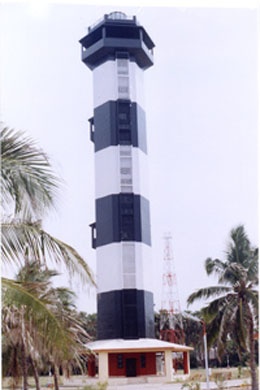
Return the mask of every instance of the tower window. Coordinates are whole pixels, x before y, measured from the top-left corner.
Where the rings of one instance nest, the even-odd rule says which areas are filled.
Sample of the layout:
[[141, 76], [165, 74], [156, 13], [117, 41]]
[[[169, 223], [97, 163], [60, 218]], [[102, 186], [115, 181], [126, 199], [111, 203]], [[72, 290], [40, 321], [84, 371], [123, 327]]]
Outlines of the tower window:
[[121, 38], [130, 39], [139, 39], [140, 37], [139, 29], [134, 26], [132, 27], [127, 27], [121, 28], [117, 26], [107, 26], [106, 29], [106, 37], [117, 38], [123, 39]]
[[124, 99], [128, 99], [129, 97], [129, 79], [128, 75], [124, 77], [123, 76], [119, 76], [118, 79], [118, 97]]
[[119, 98], [128, 99], [129, 97], [129, 60], [124, 58], [117, 58], [117, 69], [118, 89], [118, 96]]
[[132, 192], [132, 163], [131, 148], [130, 143], [128, 143], [129, 145], [128, 146], [124, 145], [123, 146], [121, 142], [120, 149], [120, 178], [121, 192], [123, 192], [127, 193]]
[[136, 275], [135, 254], [135, 247], [134, 243], [132, 243], [124, 242], [122, 246], [122, 254], [123, 276], [123, 282], [124, 288], [132, 288], [136, 287]]
[[132, 140], [131, 131], [131, 124], [130, 113], [131, 107], [130, 103], [126, 102], [118, 102], [117, 108], [118, 128], [118, 139], [120, 144], [131, 144]]
[[122, 144], [131, 144], [131, 130], [129, 129], [119, 129], [119, 142]]
[[129, 71], [128, 64], [129, 64], [128, 59], [117, 59], [117, 70], [118, 74], [128, 75]]
[[127, 240], [127, 241], [132, 240], [134, 240], [134, 209], [133, 196], [129, 195], [123, 195], [125, 196], [121, 196], [120, 203], [121, 235], [121, 239], [122, 241]]

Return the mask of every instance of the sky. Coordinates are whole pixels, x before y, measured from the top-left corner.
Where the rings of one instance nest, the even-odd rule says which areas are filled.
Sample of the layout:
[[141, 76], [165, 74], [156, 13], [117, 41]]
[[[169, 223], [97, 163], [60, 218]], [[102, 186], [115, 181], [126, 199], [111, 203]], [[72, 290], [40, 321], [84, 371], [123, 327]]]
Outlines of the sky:
[[[94, 204], [94, 150], [89, 138], [88, 120], [93, 114], [93, 92], [92, 73], [81, 61], [80, 39], [87, 34], [87, 28], [108, 13], [116, 10], [135, 15], [155, 43], [153, 67], [144, 72], [145, 86], [149, 168], [151, 225], [153, 262], [150, 272], [154, 283], [155, 310], [161, 308], [165, 233], [172, 235], [173, 271], [176, 276], [178, 294], [181, 310], [187, 309], [187, 297], [198, 288], [214, 285], [216, 281], [205, 274], [204, 263], [207, 257], [224, 259], [231, 229], [243, 223], [252, 245], [258, 245], [258, 174], [259, 82], [258, 78], [259, 12], [255, 6], [222, 8], [222, 2], [214, 7], [177, 5], [143, 6], [141, 2], [132, 2], [133, 6], [120, 6], [115, 2], [92, 5], [82, 2], [52, 4], [36, 8], [29, 1], [24, 4], [9, 2], [1, 4], [1, 32], [3, 38], [1, 44], [1, 120], [9, 127], [25, 131], [34, 138], [50, 157], [55, 170], [65, 183], [58, 198], [58, 211], [44, 220], [44, 229], [73, 246], [85, 258], [95, 274], [95, 252], [91, 247], [91, 235], [89, 224], [95, 221]], [[68, 284], [78, 295], [77, 303], [79, 310], [91, 313], [96, 311], [96, 289], [80, 285], [79, 281], [68, 276], [65, 269], [61, 268], [57, 284]], [[200, 306], [193, 305], [188, 308], [193, 311]]]

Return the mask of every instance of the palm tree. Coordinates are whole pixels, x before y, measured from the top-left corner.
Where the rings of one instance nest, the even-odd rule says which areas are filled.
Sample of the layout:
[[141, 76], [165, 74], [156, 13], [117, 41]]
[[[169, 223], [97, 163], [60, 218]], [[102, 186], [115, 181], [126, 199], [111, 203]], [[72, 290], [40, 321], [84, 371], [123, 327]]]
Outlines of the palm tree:
[[2, 232], [1, 250], [3, 262], [21, 266], [28, 259], [37, 259], [40, 264], [48, 262], [64, 263], [68, 269], [69, 274], [78, 274], [84, 283], [95, 283], [90, 269], [85, 261], [74, 248], [44, 231], [41, 222], [48, 210], [54, 207], [58, 188], [61, 182], [53, 173], [47, 155], [23, 132], [16, 132], [5, 127], [1, 131], [1, 196], [2, 218], [1, 228]]
[[248, 354], [252, 383], [252, 390], [258, 390], [257, 372], [255, 350], [255, 330], [258, 325], [258, 249], [252, 246], [246, 234], [243, 226], [239, 226], [231, 230], [230, 236], [231, 240], [226, 253], [226, 260], [214, 259], [208, 258], [205, 262], [205, 268], [208, 275], [217, 275], [219, 285], [200, 289], [189, 296], [188, 300], [188, 304], [192, 304], [195, 300], [202, 299], [213, 299], [202, 310], [207, 326], [207, 332], [209, 336], [209, 346], [216, 340], [219, 359], [222, 357], [229, 338], [233, 338], [236, 342], [240, 356], [243, 354]]
[[[3, 126], [0, 133], [1, 141], [1, 203], [2, 219], [1, 228], [2, 232], [1, 249], [3, 263], [20, 266], [27, 265], [32, 261], [37, 262], [38, 268], [51, 262], [56, 264], [61, 262], [66, 265], [70, 275], [74, 274], [79, 275], [84, 283], [95, 284], [91, 271], [87, 264], [74, 248], [49, 234], [42, 227], [42, 219], [46, 214], [48, 210], [54, 207], [58, 188], [62, 182], [54, 175], [47, 155], [24, 133], [15, 131]], [[25, 329], [29, 322], [25, 320], [30, 317], [34, 325], [34, 331], [42, 334], [45, 338], [45, 347], [65, 349], [70, 335], [52, 310], [46, 296], [36, 293], [34, 289], [29, 289], [21, 282], [14, 281], [6, 278], [2, 278], [2, 295], [4, 303], [3, 308], [3, 319], [2, 323], [6, 340], [12, 338], [14, 327], [8, 336], [10, 321], [24, 323], [24, 333], [16, 332], [17, 336], [24, 336], [21, 342], [21, 347], [26, 347], [27, 336], [31, 336], [30, 330]], [[24, 372], [24, 387], [26, 390], [26, 366]], [[17, 355], [13, 354], [15, 363]], [[15, 351], [17, 345], [12, 348]], [[22, 312], [23, 318], [19, 317]]]
[[[47, 363], [52, 365], [54, 376], [55, 389], [58, 390], [58, 378], [57, 373], [62, 365], [68, 369], [72, 366], [83, 368], [84, 362], [84, 358], [81, 353], [84, 346], [89, 337], [84, 328], [76, 309], [74, 302], [75, 295], [72, 291], [66, 288], [53, 288], [50, 279], [58, 274], [56, 271], [50, 270], [39, 266], [38, 262], [28, 262], [19, 272], [16, 278], [16, 283], [19, 283], [26, 291], [40, 302], [44, 304], [59, 327], [58, 329], [48, 326], [48, 331], [46, 337], [46, 321], [43, 321], [42, 310], [39, 310], [39, 318], [34, 312], [34, 308], [20, 303], [16, 296], [18, 292], [15, 290], [9, 291], [4, 295], [2, 313], [3, 325], [4, 352], [7, 351], [6, 356], [6, 360], [10, 360], [8, 355], [12, 355], [12, 360], [5, 362], [5, 371], [8, 370], [15, 380], [21, 375], [23, 378], [23, 388], [27, 390], [28, 386], [27, 379], [29, 366], [32, 368], [37, 390], [41, 389], [40, 388], [38, 368]], [[16, 352], [16, 357], [14, 361], [13, 354], [9, 352]], [[17, 371], [17, 366], [21, 368]], [[48, 336], [52, 333], [51, 337]]]
[[87, 341], [89, 341], [90, 337], [84, 328], [84, 323], [79, 312], [77, 312], [74, 302], [75, 294], [70, 290], [66, 288], [56, 288], [52, 290], [55, 304], [52, 309], [57, 319], [58, 319], [69, 336], [70, 342], [65, 348], [58, 348], [54, 347], [51, 354], [48, 355], [53, 368], [55, 389], [58, 390], [58, 374], [61, 368], [64, 375], [69, 377], [75, 368], [84, 374], [86, 370], [86, 360], [85, 345]]

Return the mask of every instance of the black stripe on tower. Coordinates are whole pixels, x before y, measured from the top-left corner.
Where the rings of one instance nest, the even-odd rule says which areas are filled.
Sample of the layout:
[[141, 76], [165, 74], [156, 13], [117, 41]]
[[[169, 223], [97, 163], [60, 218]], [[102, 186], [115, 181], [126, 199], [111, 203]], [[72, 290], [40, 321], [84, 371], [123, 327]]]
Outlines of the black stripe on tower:
[[120, 99], [116, 101], [108, 101], [94, 109], [94, 118], [89, 119], [91, 126], [91, 139], [95, 145], [95, 152], [96, 152], [112, 145], [133, 145], [134, 147], [138, 147], [145, 153], [147, 153], [146, 128], [145, 111], [136, 103], [126, 100]]
[[149, 201], [144, 197], [130, 193], [122, 193], [118, 194], [113, 194], [96, 200], [96, 222], [95, 226], [97, 233], [95, 244], [95, 247], [97, 247], [115, 242], [128, 241], [142, 242], [148, 245], [151, 245], [150, 220]]
[[98, 294], [98, 327], [97, 331], [99, 340], [106, 339], [112, 339], [121, 338], [125, 339], [144, 338], [154, 338], [154, 323], [153, 300], [153, 294], [150, 292], [134, 289], [125, 289], [123, 290], [117, 290]]

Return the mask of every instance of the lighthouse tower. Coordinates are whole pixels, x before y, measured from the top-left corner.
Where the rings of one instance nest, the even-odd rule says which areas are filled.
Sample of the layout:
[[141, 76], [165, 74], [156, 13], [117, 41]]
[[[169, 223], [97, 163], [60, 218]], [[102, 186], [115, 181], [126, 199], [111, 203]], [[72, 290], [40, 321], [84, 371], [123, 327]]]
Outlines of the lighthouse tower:
[[154, 337], [154, 318], [150, 268], [151, 268], [151, 243], [149, 202], [147, 180], [147, 154], [146, 131], [143, 91], [143, 71], [153, 65], [153, 43], [143, 27], [138, 24], [135, 17], [131, 18], [120, 12], [113, 12], [89, 29], [88, 33], [80, 42], [82, 46], [82, 61], [93, 71], [94, 87], [94, 117], [90, 119], [91, 139], [94, 143], [95, 155], [95, 191], [96, 221], [91, 225], [93, 246], [96, 250], [97, 263], [98, 309], [98, 339], [130, 339], [144, 337]]
[[[93, 73], [94, 89], [94, 115], [90, 120], [90, 139], [94, 143], [95, 159], [95, 222], [91, 224], [92, 232], [92, 246], [96, 249], [97, 269], [97, 313], [98, 319], [97, 340], [88, 344], [87, 348], [98, 354], [99, 380], [106, 380], [110, 377], [152, 375], [156, 376], [158, 364], [158, 353], [165, 363], [165, 380], [172, 381], [172, 352], [176, 349], [176, 345], [155, 339], [154, 309], [151, 270], [151, 245], [150, 208], [148, 192], [148, 180], [146, 126], [143, 79], [144, 71], [153, 65], [153, 42], [145, 30], [137, 21], [135, 16], [130, 17], [121, 12], [114, 12], [105, 16], [88, 30], [88, 34], [80, 40], [82, 51], [82, 60]], [[94, 376], [97, 370], [88, 361], [88, 372]], [[190, 348], [177, 346], [177, 350], [184, 351], [187, 355]]]

